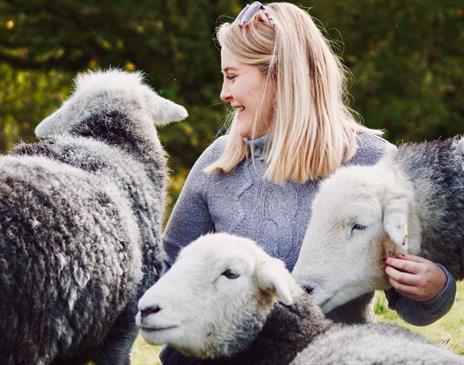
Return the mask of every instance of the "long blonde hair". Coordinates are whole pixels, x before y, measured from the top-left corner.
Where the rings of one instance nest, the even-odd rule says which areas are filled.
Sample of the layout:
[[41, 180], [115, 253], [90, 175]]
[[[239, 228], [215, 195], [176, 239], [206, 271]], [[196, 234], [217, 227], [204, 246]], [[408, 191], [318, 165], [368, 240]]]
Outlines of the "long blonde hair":
[[[265, 6], [275, 22], [275, 27], [263, 17], [256, 16], [248, 26], [240, 26], [237, 22], [221, 24], [216, 33], [220, 45], [239, 62], [257, 66], [265, 73], [275, 88], [275, 104], [274, 120], [270, 123], [269, 139], [266, 148], [266, 157], [267, 167], [264, 177], [276, 183], [282, 183], [289, 181], [300, 183], [324, 177], [332, 172], [353, 156], [357, 148], [356, 134], [360, 132], [378, 134], [383, 132], [370, 129], [356, 122], [353, 113], [345, 103], [345, 69], [323, 35], [307, 12], [290, 3], [273, 3]], [[232, 122], [226, 146], [220, 158], [205, 169], [209, 173], [220, 171], [226, 173], [233, 171], [238, 164], [249, 156], [249, 147], [235, 128], [236, 123]]]

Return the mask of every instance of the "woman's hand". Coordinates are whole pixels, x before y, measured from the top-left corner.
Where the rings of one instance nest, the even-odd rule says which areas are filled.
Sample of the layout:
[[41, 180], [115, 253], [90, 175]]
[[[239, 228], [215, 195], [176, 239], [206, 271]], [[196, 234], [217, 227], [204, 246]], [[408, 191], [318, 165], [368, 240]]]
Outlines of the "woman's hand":
[[400, 255], [396, 257], [385, 257], [384, 261], [386, 265], [385, 272], [392, 287], [402, 296], [415, 301], [427, 301], [434, 298], [444, 289], [447, 280], [445, 272], [436, 264], [424, 258], [412, 255]]

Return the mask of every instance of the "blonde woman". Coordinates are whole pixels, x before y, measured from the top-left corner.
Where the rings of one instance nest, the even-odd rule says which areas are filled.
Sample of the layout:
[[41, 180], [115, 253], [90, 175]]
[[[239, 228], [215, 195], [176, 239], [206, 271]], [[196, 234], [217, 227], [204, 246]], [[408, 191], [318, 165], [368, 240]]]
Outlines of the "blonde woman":
[[[217, 139], [207, 148], [192, 168], [165, 230], [163, 242], [171, 264], [182, 247], [206, 232], [227, 232], [250, 238], [260, 243], [268, 253], [283, 260], [290, 271], [295, 264], [311, 213], [311, 203], [320, 181], [341, 166], [348, 164], [370, 165], [376, 163], [385, 151], [394, 147], [378, 136], [380, 132], [358, 124], [345, 102], [344, 68], [309, 14], [296, 6], [288, 3], [274, 3], [266, 5], [256, 2], [244, 9], [233, 23], [225, 23], [217, 29], [217, 38], [221, 47], [221, 67], [224, 79], [220, 98], [233, 109], [233, 120], [228, 134]], [[407, 321], [421, 325], [430, 323], [446, 313], [454, 302], [455, 282], [447, 270], [427, 260], [409, 257], [400, 259], [390, 259], [386, 266], [386, 272], [396, 290], [389, 293], [390, 303]], [[352, 323], [370, 321], [370, 295], [358, 299], [328, 314], [334, 320]], [[167, 348], [162, 355], [163, 365], [198, 363]]]

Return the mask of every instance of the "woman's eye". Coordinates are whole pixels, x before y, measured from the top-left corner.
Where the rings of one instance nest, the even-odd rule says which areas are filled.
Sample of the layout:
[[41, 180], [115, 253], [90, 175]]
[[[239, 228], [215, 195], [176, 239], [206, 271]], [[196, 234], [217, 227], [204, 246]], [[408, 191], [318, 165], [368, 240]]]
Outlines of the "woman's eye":
[[229, 279], [235, 279], [239, 277], [240, 275], [236, 273], [229, 269], [225, 270], [221, 275], [222, 275], [228, 278]]
[[228, 75], [226, 78], [229, 80], [234, 80], [236, 77], [236, 75]]
[[351, 233], [353, 233], [353, 231], [358, 230], [363, 230], [367, 228], [366, 226], [358, 224], [354, 224], [352, 228]]

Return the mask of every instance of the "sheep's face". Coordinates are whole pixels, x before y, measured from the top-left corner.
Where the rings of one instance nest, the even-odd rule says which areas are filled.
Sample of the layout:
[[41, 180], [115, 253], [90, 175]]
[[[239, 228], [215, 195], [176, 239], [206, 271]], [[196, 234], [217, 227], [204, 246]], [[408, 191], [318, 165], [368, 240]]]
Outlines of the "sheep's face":
[[46, 137], [64, 133], [80, 122], [87, 119], [93, 115], [117, 111], [123, 113], [133, 120], [145, 120], [156, 125], [162, 125], [188, 117], [185, 108], [159, 96], [151, 88], [144, 84], [141, 73], [129, 73], [117, 70], [79, 74], [75, 80], [75, 91], [67, 101], [55, 112], [44, 120], [35, 128], [36, 137]]
[[395, 177], [389, 170], [377, 165], [372, 167], [349, 167], [340, 170], [322, 184], [312, 206], [312, 216], [293, 274], [299, 284], [311, 292], [316, 302], [326, 313], [350, 300], [375, 289], [388, 288], [382, 258], [402, 252], [406, 249], [406, 237], [407, 201], [403, 190], [396, 188]]
[[200, 238], [184, 249], [173, 266], [140, 300], [136, 323], [140, 327], [142, 336], [151, 344], [168, 344], [189, 355], [201, 358], [208, 358], [231, 355], [242, 350], [255, 339], [278, 298], [288, 304], [292, 303], [292, 293], [300, 291], [281, 261], [269, 257], [250, 240], [225, 234], [211, 234]]

